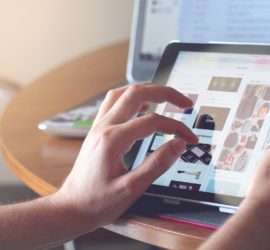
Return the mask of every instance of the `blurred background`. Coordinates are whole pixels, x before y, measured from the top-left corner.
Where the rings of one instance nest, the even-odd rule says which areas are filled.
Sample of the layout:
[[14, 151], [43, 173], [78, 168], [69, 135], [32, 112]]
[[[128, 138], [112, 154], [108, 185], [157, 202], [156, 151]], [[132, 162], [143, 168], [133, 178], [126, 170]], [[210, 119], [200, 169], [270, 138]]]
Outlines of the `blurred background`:
[[[0, 43], [0, 90], [2, 85], [9, 93], [3, 92], [7, 95], [0, 95], [0, 110], [1, 112], [9, 99], [16, 90], [16, 86], [23, 88], [52, 69], [66, 62], [98, 48], [129, 39], [131, 27], [131, 23], [134, 0], [37, 0], [26, 0], [22, 1], [14, 0], [0, 0], [0, 32], [1, 36]], [[15, 185], [20, 183], [19, 179], [8, 169], [1, 156], [0, 161], [0, 186]]]
[[[23, 88], [55, 67], [98, 48], [107, 46], [129, 38], [131, 27], [131, 23], [134, 0], [29, 0], [19, 1], [17, 0], [0, 0], [0, 34], [1, 34], [0, 45], [0, 114], [2, 114], [5, 106], [18, 90]], [[37, 196], [27, 188], [12, 172], [6, 164], [0, 153], [0, 204], [12, 203], [16, 201], [20, 201], [33, 198]], [[102, 230], [92, 235], [84, 238], [79, 241], [79, 249], [143, 249], [147, 246], [139, 242], [133, 241]]]
[[26, 0], [22, 1], [14, 0], [0, 0], [0, 31], [1, 35], [0, 44], [0, 76], [13, 80], [23, 86], [27, 85], [30, 82], [56, 66], [87, 52], [100, 47], [123, 40], [128, 39], [130, 31], [133, 6], [134, 0], [43, 0]]

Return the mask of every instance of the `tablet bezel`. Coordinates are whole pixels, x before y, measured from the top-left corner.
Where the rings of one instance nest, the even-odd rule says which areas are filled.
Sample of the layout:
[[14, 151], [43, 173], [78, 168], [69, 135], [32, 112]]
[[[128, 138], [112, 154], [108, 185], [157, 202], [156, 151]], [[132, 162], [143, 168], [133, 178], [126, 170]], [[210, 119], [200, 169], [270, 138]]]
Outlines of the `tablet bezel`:
[[[209, 52], [226, 53], [243, 54], [266, 55], [270, 55], [270, 45], [257, 45], [225, 44], [191, 44], [175, 42], [171, 42], [166, 48], [155, 74], [152, 83], [162, 83], [166, 84], [172, 69], [175, 63], [178, 56], [179, 52], [183, 51], [198, 52]], [[198, 191], [185, 191], [177, 189], [177, 190], [167, 187], [152, 184], [145, 193], [148, 195], [156, 196], [158, 197], [182, 200], [215, 206], [236, 209], [240, 204], [243, 198], [236, 197], [227, 195], [223, 195]], [[134, 160], [139, 150], [140, 146], [136, 145], [137, 148], [132, 152], [133, 160]]]

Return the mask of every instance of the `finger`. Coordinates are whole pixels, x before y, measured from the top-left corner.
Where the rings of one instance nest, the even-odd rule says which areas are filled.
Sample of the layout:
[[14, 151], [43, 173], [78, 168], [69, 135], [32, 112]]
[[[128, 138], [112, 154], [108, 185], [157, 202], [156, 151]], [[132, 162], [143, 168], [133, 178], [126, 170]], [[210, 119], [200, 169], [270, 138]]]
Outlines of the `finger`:
[[150, 135], [155, 132], [159, 132], [167, 134], [174, 134], [181, 138], [190, 144], [198, 144], [198, 137], [185, 125], [181, 122], [177, 121], [177, 120], [153, 113], [134, 119], [130, 120], [126, 123], [122, 124], [118, 130], [119, 135], [121, 135], [121, 138], [127, 138], [124, 140], [117, 139], [120, 147], [124, 150], [129, 149], [132, 144], [136, 141], [144, 138]]
[[[99, 121], [110, 109], [119, 98], [124, 92], [128, 87], [129, 86], [126, 86], [122, 87], [118, 87], [120, 88], [110, 90], [106, 95], [104, 100], [102, 103], [98, 113], [95, 119], [95, 123]], [[149, 108], [149, 104], [145, 103], [143, 103], [139, 111], [140, 112], [146, 112]]]
[[256, 195], [256, 187], [258, 184], [258, 183], [263, 181], [264, 179], [267, 182], [270, 177], [270, 149], [267, 149], [267, 150], [262, 158], [257, 164], [256, 171], [253, 175], [250, 181], [248, 188], [246, 197], [253, 196], [255, 193]]
[[144, 103], [139, 110], [139, 112], [143, 113], [147, 111], [149, 108], [149, 104], [148, 103]]
[[152, 102], [156, 103], [169, 102], [179, 107], [184, 108], [188, 108], [193, 105], [192, 101], [188, 98], [174, 89], [170, 87], [155, 85], [146, 84], [142, 85], [133, 85], [126, 89], [119, 99], [115, 103], [114, 105], [107, 114], [110, 116], [110, 122], [117, 124], [125, 122], [138, 112], [142, 104], [146, 102]]
[[111, 108], [114, 104], [125, 91], [128, 87], [126, 86], [122, 86], [124, 87], [121, 87], [114, 89], [108, 91], [100, 107], [97, 115], [95, 119], [95, 123], [97, 123]]
[[179, 158], [181, 153], [185, 150], [185, 143], [182, 139], [178, 138], [179, 139], [174, 139], [161, 146], [161, 147], [151, 154], [145, 159], [143, 163], [134, 170], [121, 177], [122, 181], [129, 184], [132, 189], [133, 194], [138, 195], [142, 194], [157, 178], [167, 171], [174, 162]]

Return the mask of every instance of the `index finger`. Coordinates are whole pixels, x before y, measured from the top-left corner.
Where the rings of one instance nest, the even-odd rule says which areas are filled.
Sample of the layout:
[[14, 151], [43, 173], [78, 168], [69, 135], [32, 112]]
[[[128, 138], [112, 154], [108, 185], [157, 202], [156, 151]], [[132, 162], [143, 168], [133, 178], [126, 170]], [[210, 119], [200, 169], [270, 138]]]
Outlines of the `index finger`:
[[140, 195], [160, 176], [170, 168], [173, 164], [180, 156], [181, 152], [185, 149], [185, 144], [183, 140], [179, 139], [174, 139], [164, 144], [154, 152], [149, 155], [141, 164], [131, 171], [121, 177], [120, 179], [127, 183], [129, 183], [132, 188], [132, 192], [135, 196]]
[[121, 96], [115, 103], [114, 105], [108, 113], [109, 118], [111, 122], [117, 124], [122, 123], [130, 119], [133, 115], [137, 113], [143, 103], [148, 102], [159, 103], [168, 102], [177, 106], [181, 108], [188, 108], [192, 107], [193, 103], [190, 99], [171, 87], [150, 84], [144, 85], [133, 85], [126, 89], [126, 90]]
[[122, 87], [121, 87], [109, 90], [106, 95], [100, 107], [97, 115], [95, 119], [94, 124], [96, 124], [108, 111], [114, 104], [118, 99], [124, 92], [128, 87], [129, 86], [124, 86]]

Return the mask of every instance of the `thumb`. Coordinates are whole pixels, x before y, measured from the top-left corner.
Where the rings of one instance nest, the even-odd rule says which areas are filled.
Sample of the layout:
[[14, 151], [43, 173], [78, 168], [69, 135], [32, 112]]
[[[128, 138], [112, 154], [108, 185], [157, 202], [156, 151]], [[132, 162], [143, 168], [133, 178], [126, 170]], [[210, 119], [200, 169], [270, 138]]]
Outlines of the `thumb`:
[[143, 163], [139, 165], [136, 169], [130, 172], [126, 175], [124, 177], [128, 178], [127, 182], [130, 182], [135, 192], [140, 196], [150, 185], [152, 183], [161, 175], [168, 170], [175, 161], [179, 158], [181, 153], [185, 150], [186, 145], [183, 139], [178, 138], [170, 141], [164, 144], [154, 152], [145, 159]]

